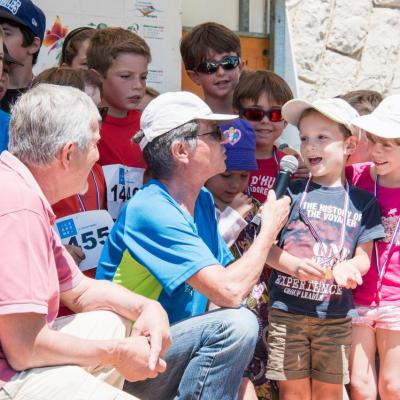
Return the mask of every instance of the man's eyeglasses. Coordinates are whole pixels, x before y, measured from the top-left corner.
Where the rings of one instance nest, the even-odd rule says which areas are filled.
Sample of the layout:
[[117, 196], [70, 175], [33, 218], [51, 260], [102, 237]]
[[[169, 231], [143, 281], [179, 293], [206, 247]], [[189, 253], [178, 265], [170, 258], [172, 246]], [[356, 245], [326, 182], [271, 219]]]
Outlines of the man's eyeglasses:
[[103, 123], [107, 115], [108, 111], [108, 107], [98, 107], [98, 110], [101, 117], [101, 120]]
[[257, 107], [250, 107], [246, 108], [241, 108], [239, 111], [240, 116], [245, 118], [250, 121], [258, 122], [262, 120], [266, 115], [270, 122], [279, 122], [283, 120], [282, 112], [281, 107], [273, 107], [267, 110]]
[[226, 139], [226, 138], [223, 134], [219, 126], [216, 126], [215, 130], [210, 132], [207, 132], [195, 135], [198, 137], [209, 135], [210, 135], [217, 141], [221, 143], [224, 143]]
[[216, 73], [220, 65], [224, 70], [229, 71], [235, 69], [239, 64], [241, 59], [237, 56], [228, 56], [219, 61], [205, 61], [201, 63], [196, 67], [196, 71], [200, 73], [207, 74], [212, 74]]

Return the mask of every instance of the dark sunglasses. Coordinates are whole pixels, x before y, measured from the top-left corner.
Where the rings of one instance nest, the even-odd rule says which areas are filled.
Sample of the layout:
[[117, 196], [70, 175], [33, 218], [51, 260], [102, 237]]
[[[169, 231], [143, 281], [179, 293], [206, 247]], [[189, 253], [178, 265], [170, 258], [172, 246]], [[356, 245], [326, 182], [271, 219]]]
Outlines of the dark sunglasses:
[[214, 131], [202, 133], [203, 134], [199, 134], [195, 135], [198, 137], [202, 136], [211, 135], [216, 141], [221, 142], [225, 141], [225, 139], [226, 139], [221, 130], [219, 126], [217, 126]]
[[108, 107], [98, 107], [98, 110], [101, 117], [102, 122], [104, 122], [105, 119], [107, 115], [108, 111]]
[[240, 116], [245, 118], [250, 121], [255, 121], [260, 122], [266, 115], [270, 122], [279, 122], [283, 120], [282, 112], [281, 107], [275, 107], [268, 109], [270, 110], [265, 110], [261, 108], [255, 107], [250, 107], [246, 108], [240, 108]]
[[226, 57], [220, 61], [205, 61], [201, 63], [196, 67], [196, 71], [200, 73], [207, 74], [212, 74], [216, 73], [220, 65], [226, 71], [232, 70], [238, 66], [240, 62], [240, 58], [237, 56], [228, 56]]

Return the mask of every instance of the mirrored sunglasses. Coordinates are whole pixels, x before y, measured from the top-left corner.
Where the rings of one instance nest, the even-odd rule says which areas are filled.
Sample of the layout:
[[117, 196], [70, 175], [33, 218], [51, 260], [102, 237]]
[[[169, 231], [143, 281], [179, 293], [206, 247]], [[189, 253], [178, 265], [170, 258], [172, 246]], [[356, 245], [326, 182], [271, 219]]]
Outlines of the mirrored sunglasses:
[[205, 61], [201, 63], [196, 67], [196, 71], [200, 73], [207, 74], [212, 74], [216, 73], [220, 65], [224, 70], [228, 71], [235, 69], [239, 64], [241, 59], [237, 56], [229, 56], [227, 57], [226, 57], [220, 61]]

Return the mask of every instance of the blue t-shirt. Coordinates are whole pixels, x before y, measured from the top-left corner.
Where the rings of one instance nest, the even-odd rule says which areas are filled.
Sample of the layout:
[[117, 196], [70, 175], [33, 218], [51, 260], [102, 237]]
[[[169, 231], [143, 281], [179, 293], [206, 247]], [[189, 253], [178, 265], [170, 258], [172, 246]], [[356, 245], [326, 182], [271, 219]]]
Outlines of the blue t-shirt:
[[138, 191], [122, 210], [103, 248], [96, 274], [97, 279], [112, 280], [135, 292], [160, 301], [167, 312], [171, 323], [206, 312], [207, 298], [188, 285], [186, 281], [204, 267], [217, 264], [225, 266], [234, 258], [218, 232], [213, 197], [205, 187], [200, 192], [195, 205], [194, 218], [183, 210], [169, 194], [165, 186], [159, 180], [152, 180]]
[[9, 132], [10, 114], [7, 113], [0, 109], [0, 153], [4, 150], [8, 150], [9, 136]]
[[[384, 232], [380, 219], [380, 211], [375, 198], [369, 193], [353, 186], [349, 186], [349, 203], [348, 207], [344, 246], [340, 253], [340, 240], [344, 217], [345, 191], [344, 187], [324, 187], [311, 183], [302, 206], [302, 216], [299, 211], [301, 199], [306, 185], [306, 181], [295, 181], [290, 184], [289, 193], [292, 199], [292, 209], [287, 224], [280, 235], [279, 246], [291, 254], [303, 258], [311, 258], [320, 265], [327, 268], [332, 268], [336, 263], [353, 257], [357, 246], [384, 236]], [[269, 280], [270, 292], [270, 305], [274, 308], [293, 313], [307, 315], [319, 318], [340, 318], [354, 315], [354, 310], [351, 290], [339, 286], [333, 279], [320, 281], [301, 281], [289, 275], [274, 270]], [[313, 236], [310, 226], [315, 229]]]

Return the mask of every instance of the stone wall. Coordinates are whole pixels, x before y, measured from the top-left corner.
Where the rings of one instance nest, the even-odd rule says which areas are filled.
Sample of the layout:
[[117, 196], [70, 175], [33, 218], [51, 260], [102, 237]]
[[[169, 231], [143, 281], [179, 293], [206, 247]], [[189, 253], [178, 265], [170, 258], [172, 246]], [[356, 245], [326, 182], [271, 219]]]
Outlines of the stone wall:
[[356, 89], [372, 89], [381, 92], [384, 96], [395, 93], [400, 93], [400, 0], [287, 0], [287, 5], [292, 36], [292, 41], [295, 54], [300, 97], [312, 100], [316, 98], [332, 97]]

